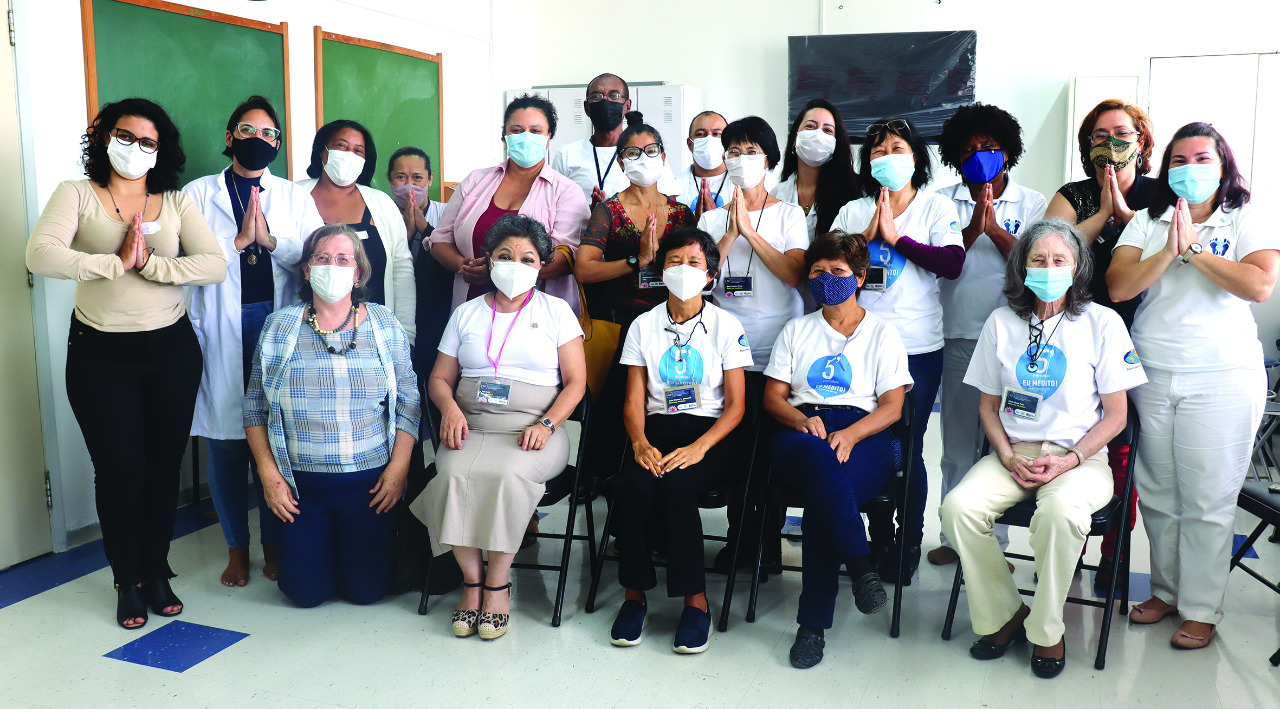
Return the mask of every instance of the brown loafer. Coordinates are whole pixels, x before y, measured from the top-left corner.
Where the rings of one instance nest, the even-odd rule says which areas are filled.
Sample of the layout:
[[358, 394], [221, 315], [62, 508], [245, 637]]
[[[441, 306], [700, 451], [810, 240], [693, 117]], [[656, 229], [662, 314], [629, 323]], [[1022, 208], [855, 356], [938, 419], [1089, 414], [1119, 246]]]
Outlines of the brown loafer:
[[1188, 620], [1183, 623], [1171, 638], [1171, 644], [1174, 648], [1191, 650], [1204, 648], [1210, 644], [1215, 633], [1215, 626], [1211, 624]]
[[957, 561], [958, 555], [954, 549], [946, 546], [940, 546], [928, 552], [926, 557], [929, 563], [933, 565], [948, 565]]
[[1133, 606], [1128, 615], [1130, 624], [1153, 624], [1159, 622], [1169, 615], [1177, 612], [1177, 605], [1166, 605], [1163, 609], [1153, 608], [1148, 605], [1154, 601], [1159, 601], [1154, 598]]

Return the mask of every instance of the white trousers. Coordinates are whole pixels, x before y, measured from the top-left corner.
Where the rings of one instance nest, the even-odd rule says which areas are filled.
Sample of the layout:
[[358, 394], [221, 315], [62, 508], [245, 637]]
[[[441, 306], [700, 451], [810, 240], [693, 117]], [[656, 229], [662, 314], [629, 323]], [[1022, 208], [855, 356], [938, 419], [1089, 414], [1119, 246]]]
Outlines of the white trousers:
[[[940, 388], [941, 430], [943, 450], [941, 464], [940, 499], [944, 499], [978, 460], [985, 436], [979, 415], [980, 391], [973, 386], [965, 384], [963, 380], [977, 344], [977, 339], [948, 338], [944, 340], [944, 365]], [[996, 525], [995, 534], [1002, 548], [1007, 548], [1009, 541], [1007, 525]], [[945, 530], [939, 533], [942, 546], [955, 547], [949, 542]]]
[[1148, 383], [1131, 390], [1141, 423], [1135, 483], [1150, 548], [1152, 595], [1178, 607], [1183, 619], [1215, 624], [1222, 620], [1233, 537], [1237, 500], [1248, 468], [1253, 442], [1264, 409], [1266, 382], [1263, 369], [1238, 369], [1202, 372], [1173, 372], [1146, 366]]
[[[942, 523], [948, 538], [953, 541], [964, 570], [968, 603], [973, 630], [980, 635], [994, 634], [1013, 617], [1023, 602], [993, 531], [995, 519], [1015, 503], [1034, 496], [1038, 503], [1029, 528], [1038, 581], [1025, 626], [1029, 641], [1043, 647], [1054, 646], [1064, 634], [1063, 610], [1076, 566], [1091, 526], [1092, 514], [1111, 499], [1113, 483], [1105, 452], [1097, 454], [1034, 491], [1019, 486], [994, 453], [981, 459], [942, 502]], [[1065, 454], [1067, 449], [1049, 442], [1023, 442], [1012, 445], [1015, 453], [1033, 458]]]

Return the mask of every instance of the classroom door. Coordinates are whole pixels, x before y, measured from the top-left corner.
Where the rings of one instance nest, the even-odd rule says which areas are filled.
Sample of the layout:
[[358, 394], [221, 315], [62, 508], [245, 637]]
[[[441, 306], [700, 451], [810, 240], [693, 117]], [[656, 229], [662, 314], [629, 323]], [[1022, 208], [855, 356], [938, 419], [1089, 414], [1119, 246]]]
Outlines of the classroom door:
[[0, 329], [6, 342], [0, 348], [0, 520], [0, 570], [52, 550], [50, 522], [46, 504], [40, 410], [36, 379], [32, 302], [24, 258], [27, 229], [25, 217], [13, 47], [1, 47], [0, 52], [0, 235], [0, 304]]

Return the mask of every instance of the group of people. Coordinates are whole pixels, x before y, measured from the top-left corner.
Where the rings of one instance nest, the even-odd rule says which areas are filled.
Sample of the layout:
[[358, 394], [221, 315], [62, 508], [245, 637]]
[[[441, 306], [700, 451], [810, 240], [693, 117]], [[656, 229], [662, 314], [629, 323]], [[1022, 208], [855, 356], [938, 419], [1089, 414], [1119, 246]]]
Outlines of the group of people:
[[[964, 563], [976, 659], [1000, 658], [1014, 642], [1031, 639], [1033, 673], [1053, 678], [1065, 667], [1063, 604], [1095, 511], [1119, 492], [1131, 444], [1137, 448], [1136, 490], [1151, 546], [1152, 596], [1129, 611], [1132, 624], [1151, 624], [1178, 613], [1175, 647], [1204, 648], [1222, 617], [1235, 508], [1264, 401], [1263, 353], [1248, 303], [1266, 301], [1280, 272], [1280, 241], [1264, 235], [1229, 145], [1209, 123], [1182, 126], [1157, 160], [1149, 117], [1124, 101], [1103, 101], [1084, 118], [1077, 141], [1087, 179], [1065, 185], [1049, 200], [1010, 177], [1024, 150], [1018, 120], [994, 105], [957, 108], [939, 136], [941, 160], [961, 181], [935, 192], [927, 142], [908, 118], [888, 116], [850, 135], [835, 105], [815, 98], [795, 116], [783, 144], [764, 119], [702, 112], [688, 126], [693, 165], [673, 170], [661, 134], [631, 109], [627, 82], [605, 73], [588, 84], [583, 104], [594, 133], [548, 156], [558, 117], [548, 100], [525, 94], [505, 107], [501, 134], [506, 160], [469, 173], [444, 205], [430, 200], [431, 158], [415, 147], [400, 147], [386, 164], [392, 197], [368, 186], [378, 164], [373, 135], [356, 121], [332, 121], [315, 134], [307, 180], [294, 184], [268, 172], [283, 139], [274, 107], [255, 95], [233, 110], [224, 137], [229, 167], [178, 189], [184, 159], [180, 134], [159, 105], [137, 98], [104, 105], [82, 141], [86, 180], [62, 183], [45, 208], [26, 251], [32, 273], [78, 281], [67, 355], [67, 392], [94, 463], [99, 518], [118, 593], [117, 622], [128, 629], [181, 611], [167, 558], [184, 444], [189, 433], [209, 440], [211, 489], [230, 553], [222, 584], [249, 582], [248, 479], [258, 493], [265, 574], [298, 606], [316, 606], [337, 593], [357, 604], [378, 601], [390, 587], [393, 520], [411, 467], [422, 463], [422, 438], [437, 437], [436, 473], [422, 494], [433, 554], [452, 553], [463, 573], [462, 596], [450, 621], [455, 635], [497, 639], [510, 627], [510, 571], [546, 486], [570, 459], [564, 424], [588, 392], [582, 314], [619, 325], [621, 342], [593, 408], [586, 494], [614, 474], [621, 604], [609, 635], [614, 646], [643, 640], [657, 549], [667, 557], [666, 594], [684, 601], [672, 647], [683, 654], [705, 651], [711, 633], [698, 493], [746, 475], [803, 491], [803, 581], [790, 660], [799, 669], [820, 663], [845, 568], [859, 612], [885, 608], [884, 581], [911, 582], [921, 558], [929, 474], [922, 444], [934, 402], [941, 395], [941, 544], [926, 555], [930, 564]], [[1013, 503], [1037, 499], [1030, 535], [1039, 581], [1030, 607], [1023, 604], [1002, 553], [1008, 532], [992, 523]], [[905, 466], [914, 471], [902, 510], [859, 514]], [[732, 539], [755, 539], [761, 520], [754, 486], [730, 515]], [[893, 430], [911, 396], [911, 462]], [[726, 547], [715, 566], [726, 571], [752, 554]], [[1104, 570], [1121, 567], [1112, 535], [1102, 545]], [[1143, 424], [1137, 442], [1125, 432], [1130, 401]], [[426, 405], [439, 410], [438, 431], [420, 431]], [[765, 178], [781, 164], [781, 181], [770, 192]]]

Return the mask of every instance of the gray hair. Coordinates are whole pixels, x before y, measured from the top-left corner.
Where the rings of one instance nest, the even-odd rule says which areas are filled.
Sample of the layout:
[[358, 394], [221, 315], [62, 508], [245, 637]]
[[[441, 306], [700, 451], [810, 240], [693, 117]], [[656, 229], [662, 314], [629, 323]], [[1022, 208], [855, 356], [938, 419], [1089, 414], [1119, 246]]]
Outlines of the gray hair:
[[[302, 266], [307, 265], [322, 241], [328, 238], [341, 235], [347, 237], [352, 244], [354, 257], [358, 268], [359, 276], [353, 287], [352, 298], [354, 304], [363, 301], [368, 295], [366, 286], [372, 276], [372, 267], [362, 242], [355, 231], [344, 223], [329, 223], [315, 230], [305, 239], [300, 259], [296, 266], [300, 274]], [[310, 302], [314, 296], [309, 280], [303, 278], [299, 294], [302, 302]]]
[[520, 238], [529, 240], [539, 255], [539, 260], [544, 263], [550, 263], [555, 246], [543, 224], [534, 218], [520, 214], [509, 214], [500, 218], [485, 235], [485, 245], [489, 253], [493, 252], [504, 242], [512, 238]]
[[1037, 242], [1046, 236], [1055, 235], [1060, 236], [1071, 251], [1075, 261], [1073, 282], [1065, 296], [1064, 310], [1072, 317], [1080, 315], [1091, 300], [1090, 286], [1094, 270], [1092, 254], [1085, 242], [1083, 235], [1076, 227], [1061, 219], [1047, 218], [1032, 223], [1014, 244], [1006, 262], [1006, 281], [1003, 293], [1007, 298], [1009, 307], [1021, 318], [1029, 321], [1037, 299], [1034, 293], [1024, 284], [1027, 273], [1027, 260], [1031, 251]]

